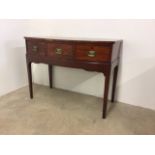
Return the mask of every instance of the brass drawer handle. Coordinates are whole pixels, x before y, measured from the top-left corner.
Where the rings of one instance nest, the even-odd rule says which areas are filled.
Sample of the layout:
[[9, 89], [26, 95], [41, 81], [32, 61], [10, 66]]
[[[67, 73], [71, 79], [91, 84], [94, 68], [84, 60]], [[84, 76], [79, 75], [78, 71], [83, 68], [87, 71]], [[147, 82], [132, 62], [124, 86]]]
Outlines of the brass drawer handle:
[[95, 57], [96, 55], [96, 51], [88, 51], [87, 56], [91, 57]]
[[38, 50], [38, 47], [35, 45], [32, 46], [32, 51], [35, 52], [39, 51]]
[[60, 48], [56, 48], [55, 51], [56, 54], [61, 55], [62, 53], [62, 49]]

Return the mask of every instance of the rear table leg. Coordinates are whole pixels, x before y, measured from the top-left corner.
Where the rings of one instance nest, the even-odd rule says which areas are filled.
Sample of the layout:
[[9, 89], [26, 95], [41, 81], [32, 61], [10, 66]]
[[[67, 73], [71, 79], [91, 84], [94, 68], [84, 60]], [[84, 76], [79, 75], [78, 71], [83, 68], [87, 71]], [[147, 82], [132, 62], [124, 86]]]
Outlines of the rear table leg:
[[52, 65], [48, 65], [49, 75], [49, 85], [51, 89], [53, 87], [53, 83], [52, 85], [53, 82], [52, 75], [52, 70], [53, 66]]
[[114, 102], [115, 100], [115, 98], [116, 86], [117, 80], [118, 68], [118, 64], [114, 69], [113, 82], [112, 91], [111, 102]]

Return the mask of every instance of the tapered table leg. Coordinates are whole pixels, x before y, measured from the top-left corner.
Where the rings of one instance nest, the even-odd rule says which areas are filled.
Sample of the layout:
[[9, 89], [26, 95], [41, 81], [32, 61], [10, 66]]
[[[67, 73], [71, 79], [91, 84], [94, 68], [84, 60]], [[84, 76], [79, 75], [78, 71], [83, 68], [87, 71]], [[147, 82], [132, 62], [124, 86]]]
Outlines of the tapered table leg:
[[53, 82], [52, 75], [52, 70], [53, 66], [52, 65], [48, 65], [49, 75], [49, 85], [51, 89], [53, 87], [53, 83], [52, 85]]
[[112, 90], [111, 102], [114, 102], [115, 101], [115, 97], [116, 85], [117, 80], [118, 68], [118, 64], [114, 69], [113, 81]]
[[28, 75], [29, 89], [30, 97], [32, 100], [33, 96], [33, 92], [32, 79], [32, 75], [31, 62], [27, 62], [27, 69]]
[[106, 114], [108, 101], [108, 94], [109, 90], [110, 76], [110, 69], [106, 75], [105, 73], [105, 85], [104, 94], [103, 98], [104, 96], [103, 103], [103, 109], [102, 118], [106, 118]]

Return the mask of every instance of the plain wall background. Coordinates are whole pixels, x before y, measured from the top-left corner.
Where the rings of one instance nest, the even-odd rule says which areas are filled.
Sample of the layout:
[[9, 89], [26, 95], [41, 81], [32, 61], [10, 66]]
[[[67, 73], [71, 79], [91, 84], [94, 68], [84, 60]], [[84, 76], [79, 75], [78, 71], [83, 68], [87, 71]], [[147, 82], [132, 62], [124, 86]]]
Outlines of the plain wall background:
[[23, 36], [26, 32], [27, 30], [27, 26], [28, 26], [26, 22], [18, 20], [0, 20], [0, 96], [26, 85], [27, 85], [26, 65], [25, 60], [25, 50]]
[[[117, 100], [128, 104], [155, 109], [155, 96], [154, 98], [155, 87], [155, 20], [20, 20], [10, 21], [0, 20], [0, 27], [4, 28], [0, 30], [1, 37], [0, 38], [1, 42], [0, 47], [0, 95], [1, 95], [27, 84], [27, 78], [25, 62], [25, 48], [23, 36], [41, 36], [72, 37], [79, 38], [77, 37], [96, 38], [113, 38], [124, 39], [122, 57], [120, 65], [119, 75], [117, 89]], [[104, 78], [101, 73], [91, 72], [78, 69], [72, 69], [61, 67], [54, 67], [54, 87], [73, 91], [102, 97], [104, 84]], [[33, 65], [33, 78], [34, 82], [39, 84], [48, 85], [48, 76], [47, 65], [40, 65]]]
[[31, 35], [33, 29], [34, 29], [32, 25], [33, 21], [31, 20], [7, 20], [1, 19], [0, 22], [0, 96], [1, 96], [17, 89], [27, 85], [27, 75], [26, 64], [25, 53], [26, 53], [25, 49], [25, 45], [24, 36], [27, 35]]

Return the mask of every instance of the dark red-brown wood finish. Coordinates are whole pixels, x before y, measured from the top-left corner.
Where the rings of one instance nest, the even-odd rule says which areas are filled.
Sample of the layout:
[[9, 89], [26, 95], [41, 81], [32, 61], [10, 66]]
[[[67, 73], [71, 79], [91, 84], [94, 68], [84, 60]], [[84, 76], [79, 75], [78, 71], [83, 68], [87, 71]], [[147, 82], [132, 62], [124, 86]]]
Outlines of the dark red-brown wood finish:
[[27, 64], [28, 78], [29, 84], [30, 98], [33, 98], [32, 77], [31, 64], [34, 63], [43, 63], [48, 64], [49, 72], [49, 84], [51, 89], [52, 87], [52, 71], [53, 65], [63, 66], [68, 67], [79, 68], [84, 69], [90, 71], [94, 71], [101, 72], [104, 74], [105, 78], [105, 86], [103, 98], [103, 109], [102, 118], [106, 118], [107, 105], [110, 81], [110, 76], [112, 75], [112, 71], [114, 72], [113, 77], [112, 92], [111, 101], [114, 102], [115, 100], [115, 93], [117, 78], [118, 69], [120, 53], [122, 42], [121, 40], [103, 41], [78, 40], [58, 39], [41, 38], [31, 37], [25, 37], [26, 43], [26, 56]]

